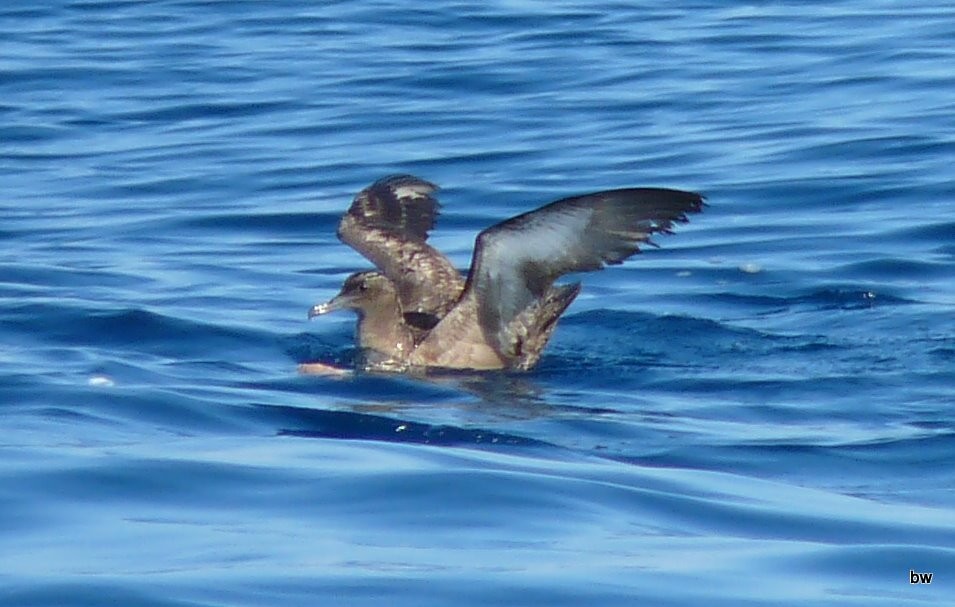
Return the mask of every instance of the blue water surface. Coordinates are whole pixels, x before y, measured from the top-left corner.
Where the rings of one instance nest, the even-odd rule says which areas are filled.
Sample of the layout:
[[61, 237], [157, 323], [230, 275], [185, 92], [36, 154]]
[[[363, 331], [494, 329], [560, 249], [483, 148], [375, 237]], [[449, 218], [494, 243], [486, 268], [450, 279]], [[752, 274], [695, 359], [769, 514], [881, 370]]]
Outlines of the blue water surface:
[[[357, 2], [56, 1], [3, 3], [0, 15], [0, 606], [623, 605], [940, 605], [955, 594], [955, 6], [936, 1], [749, 2], [467, 1], [415, 5], [388, 0]], [[307, 308], [334, 295], [346, 275], [369, 264], [335, 238], [335, 224], [356, 191], [394, 171], [412, 173], [442, 185], [444, 212], [432, 241], [464, 269], [478, 230], [558, 197], [614, 187], [665, 185], [705, 193], [707, 210], [624, 265], [590, 275], [538, 368], [528, 374], [304, 377], [296, 365], [316, 360], [347, 367], [356, 359], [349, 315], [306, 321]], [[932, 584], [911, 584], [913, 572], [933, 574]]]

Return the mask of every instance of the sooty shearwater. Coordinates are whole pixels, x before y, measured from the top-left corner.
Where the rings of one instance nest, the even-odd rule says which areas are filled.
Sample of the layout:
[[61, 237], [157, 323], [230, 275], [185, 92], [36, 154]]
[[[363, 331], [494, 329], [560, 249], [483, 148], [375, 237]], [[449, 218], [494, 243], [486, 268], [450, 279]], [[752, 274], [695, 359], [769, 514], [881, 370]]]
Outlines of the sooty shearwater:
[[654, 245], [649, 236], [656, 233], [669, 233], [674, 223], [687, 221], [687, 214], [702, 211], [704, 197], [693, 192], [659, 188], [631, 188], [608, 190], [559, 200], [484, 229], [476, 239], [470, 270], [465, 280], [446, 257], [426, 242], [439, 211], [435, 185], [411, 175], [398, 175], [382, 178], [360, 192], [340, 221], [337, 233], [340, 239], [371, 261], [378, 270], [351, 274], [333, 300], [310, 308], [309, 318], [347, 307], [358, 312], [357, 340], [369, 369], [400, 371], [420, 368], [529, 370], [537, 363], [560, 317], [580, 291], [580, 283], [557, 285], [555, 280], [566, 273], [592, 271], [621, 262], [639, 251], [639, 245]]

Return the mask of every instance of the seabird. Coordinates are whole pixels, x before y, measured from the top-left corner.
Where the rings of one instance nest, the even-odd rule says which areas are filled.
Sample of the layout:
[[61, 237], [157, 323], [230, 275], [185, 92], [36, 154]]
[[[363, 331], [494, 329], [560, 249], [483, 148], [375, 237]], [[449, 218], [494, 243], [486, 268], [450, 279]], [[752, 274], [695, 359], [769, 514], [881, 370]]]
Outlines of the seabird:
[[561, 199], [487, 228], [477, 236], [469, 273], [465, 279], [444, 255], [426, 243], [439, 211], [435, 185], [412, 175], [394, 175], [378, 180], [358, 194], [340, 222], [337, 233], [340, 239], [371, 261], [378, 270], [351, 274], [336, 297], [309, 310], [309, 318], [347, 307], [358, 313], [357, 338], [368, 368], [403, 371], [415, 368], [528, 370], [537, 363], [562, 314], [580, 292], [580, 283], [558, 285], [554, 283], [563, 274], [598, 270], [623, 261], [640, 250], [640, 245], [655, 246], [649, 237], [656, 233], [670, 233], [674, 223], [687, 221], [687, 214], [702, 211], [704, 197], [694, 192], [660, 188], [633, 188], [615, 189]]

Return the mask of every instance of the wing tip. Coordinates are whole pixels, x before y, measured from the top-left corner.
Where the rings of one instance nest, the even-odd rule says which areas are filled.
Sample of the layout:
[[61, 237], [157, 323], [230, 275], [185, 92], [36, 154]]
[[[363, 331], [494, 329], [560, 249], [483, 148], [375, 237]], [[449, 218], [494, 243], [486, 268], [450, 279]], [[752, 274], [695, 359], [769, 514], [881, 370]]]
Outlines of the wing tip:
[[440, 189], [436, 184], [411, 174], [405, 173], [396, 173], [377, 179], [370, 187], [381, 187], [388, 188], [393, 190], [402, 187], [412, 186], [428, 190], [427, 195]]
[[411, 174], [392, 174], [379, 179], [363, 189], [355, 196], [342, 221], [349, 216], [361, 227], [384, 230], [404, 238], [424, 241], [435, 224], [440, 211], [440, 204], [433, 194], [439, 186]]

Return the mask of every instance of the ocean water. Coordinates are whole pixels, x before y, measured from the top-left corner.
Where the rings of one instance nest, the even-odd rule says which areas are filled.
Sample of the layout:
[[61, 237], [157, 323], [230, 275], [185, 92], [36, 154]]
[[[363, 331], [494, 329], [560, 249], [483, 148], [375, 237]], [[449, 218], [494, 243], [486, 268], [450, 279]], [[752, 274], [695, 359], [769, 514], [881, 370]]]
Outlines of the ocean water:
[[[393, 1], [343, 2], [60, 1], [3, 3], [0, 20], [0, 606], [620, 605], [941, 605], [955, 592], [955, 6], [936, 1], [747, 2], [463, 1], [415, 6]], [[412, 173], [440, 184], [444, 211], [432, 241], [464, 269], [478, 230], [559, 197], [613, 187], [665, 185], [705, 193], [707, 210], [624, 265], [589, 275], [539, 367], [528, 374], [315, 377], [297, 374], [297, 363], [319, 360], [347, 367], [354, 361], [353, 319], [346, 314], [306, 321], [307, 308], [334, 295], [346, 275], [369, 264], [335, 238], [335, 223], [358, 189], [394, 171]], [[913, 584], [913, 574], [932, 573], [932, 582]]]

